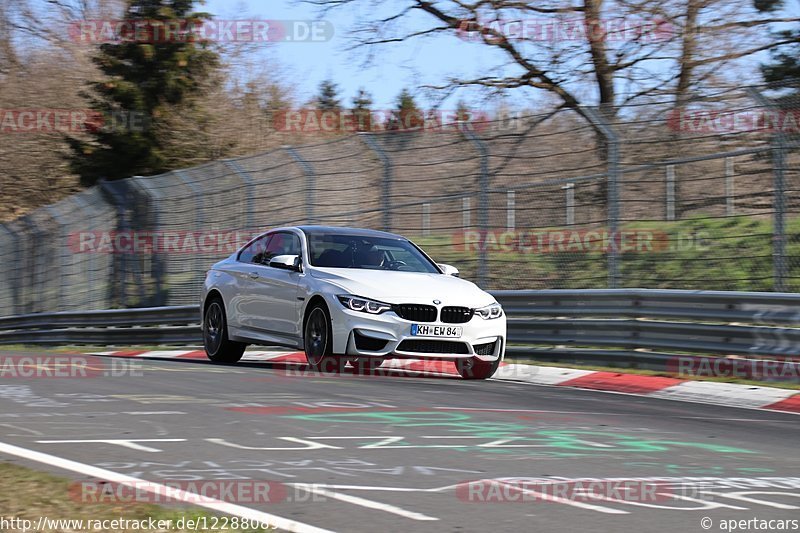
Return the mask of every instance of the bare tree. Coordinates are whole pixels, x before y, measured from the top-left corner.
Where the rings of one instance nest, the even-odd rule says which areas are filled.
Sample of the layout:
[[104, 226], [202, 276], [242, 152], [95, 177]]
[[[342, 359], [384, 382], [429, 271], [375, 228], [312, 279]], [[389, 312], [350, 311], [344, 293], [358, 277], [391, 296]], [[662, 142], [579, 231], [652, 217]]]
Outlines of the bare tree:
[[[466, 85], [500, 90], [531, 88], [545, 91], [558, 97], [561, 105], [581, 113], [583, 104], [597, 104], [613, 117], [621, 106], [661, 98], [679, 105], [711, 79], [741, 81], [742, 69], [738, 60], [783, 44], [767, 30], [775, 23], [797, 21], [800, 17], [783, 17], [759, 14], [748, 0], [552, 0], [529, 2], [517, 0], [302, 0], [320, 7], [323, 12], [359, 3], [372, 5], [374, 12], [382, 13], [393, 8], [386, 16], [357, 22], [353, 28], [354, 48], [374, 48], [443, 34], [456, 35], [500, 52], [496, 70], [476, 77], [454, 77], [435, 87], [447, 92]], [[429, 24], [420, 26], [418, 12], [428, 15]], [[415, 27], [406, 28], [412, 19]]]

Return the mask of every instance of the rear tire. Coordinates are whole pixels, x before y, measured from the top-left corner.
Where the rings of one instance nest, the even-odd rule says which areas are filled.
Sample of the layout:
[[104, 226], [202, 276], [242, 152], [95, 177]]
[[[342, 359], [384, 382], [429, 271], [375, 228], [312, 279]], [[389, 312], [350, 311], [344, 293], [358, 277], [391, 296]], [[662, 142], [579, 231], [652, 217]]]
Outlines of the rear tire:
[[304, 330], [304, 350], [308, 364], [315, 370], [327, 373], [341, 373], [347, 361], [342, 357], [332, 354], [332, 330], [330, 317], [326, 307], [322, 304], [315, 304], [311, 309], [306, 319]]
[[475, 379], [484, 380], [493, 376], [499, 367], [501, 359], [499, 356], [495, 361], [488, 362], [483, 361], [475, 357], [464, 359], [458, 359], [455, 363], [457, 371], [463, 379]]
[[231, 341], [228, 337], [226, 316], [223, 303], [220, 298], [214, 298], [207, 307], [203, 319], [203, 337], [206, 354], [211, 361], [218, 363], [236, 363], [241, 359], [247, 344]]

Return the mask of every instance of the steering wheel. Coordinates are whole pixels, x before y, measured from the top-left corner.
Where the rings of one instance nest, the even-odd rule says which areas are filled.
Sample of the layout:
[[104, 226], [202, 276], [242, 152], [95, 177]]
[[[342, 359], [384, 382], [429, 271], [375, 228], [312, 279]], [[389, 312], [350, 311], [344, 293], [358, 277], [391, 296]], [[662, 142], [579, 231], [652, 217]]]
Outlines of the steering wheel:
[[403, 267], [407, 266], [407, 262], [397, 260], [393, 260], [388, 263], [387, 267], [391, 270], [399, 270]]

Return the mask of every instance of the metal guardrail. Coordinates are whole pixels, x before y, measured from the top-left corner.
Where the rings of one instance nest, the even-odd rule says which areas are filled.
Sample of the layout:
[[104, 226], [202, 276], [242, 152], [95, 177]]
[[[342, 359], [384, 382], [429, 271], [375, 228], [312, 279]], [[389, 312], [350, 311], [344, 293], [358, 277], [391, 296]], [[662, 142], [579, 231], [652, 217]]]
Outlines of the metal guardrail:
[[199, 308], [195, 306], [176, 306], [133, 309], [99, 310], [28, 314], [0, 318], [0, 345], [19, 344], [53, 345], [62, 344], [119, 345], [154, 344], [201, 344]]
[[[739, 292], [635, 289], [609, 289], [605, 290], [554, 290], [494, 291], [494, 295], [503, 306], [508, 316], [508, 356], [560, 361], [586, 362], [661, 369], [677, 353], [713, 354], [776, 359], [800, 355], [800, 294]], [[106, 345], [157, 344], [201, 344], [197, 306], [151, 308], [34, 314], [0, 318], [0, 344], [83, 344]]]

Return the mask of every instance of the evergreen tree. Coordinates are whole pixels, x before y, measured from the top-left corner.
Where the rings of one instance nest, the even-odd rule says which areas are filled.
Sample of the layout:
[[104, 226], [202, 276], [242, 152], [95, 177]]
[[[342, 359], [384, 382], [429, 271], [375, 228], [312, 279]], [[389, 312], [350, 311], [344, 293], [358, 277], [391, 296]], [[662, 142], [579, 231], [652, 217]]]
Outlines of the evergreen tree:
[[413, 96], [405, 87], [398, 96], [396, 110], [393, 112], [387, 125], [387, 130], [398, 130], [405, 131], [421, 129], [424, 125], [424, 117], [423, 112], [419, 109]]
[[338, 88], [332, 80], [325, 80], [320, 83], [318, 96], [316, 100], [316, 106], [319, 111], [337, 111], [341, 109], [340, 100], [338, 97]]
[[[771, 50], [772, 62], [762, 65], [762, 72], [765, 79], [772, 86], [778, 88], [793, 88], [792, 94], [783, 98], [781, 102], [796, 108], [800, 106], [800, 55], [800, 27], [780, 31], [776, 36], [781, 40], [794, 41]], [[764, 13], [778, 11], [786, 5], [785, 0], [754, 0], [754, 5], [759, 11]]]
[[361, 132], [368, 131], [372, 131], [372, 113], [371, 106], [373, 102], [371, 95], [362, 88], [360, 88], [357, 94], [352, 101], [353, 106], [352, 111], [356, 121], [356, 131]]
[[[93, 60], [104, 76], [102, 80], [91, 83], [87, 94], [91, 107], [104, 116], [104, 125], [90, 131], [91, 140], [69, 139], [71, 149], [70, 164], [85, 186], [93, 184], [100, 178], [116, 179], [138, 174], [157, 174], [182, 166], [182, 161], [176, 158], [169, 144], [171, 138], [170, 125], [180, 120], [203, 123], [205, 113], [194, 105], [194, 97], [200, 93], [203, 84], [219, 72], [219, 57], [207, 41], [200, 41], [196, 35], [183, 33], [181, 37], [165, 38], [163, 28], [173, 23], [185, 28], [200, 24], [211, 15], [193, 11], [194, 0], [128, 0], [124, 19], [147, 21], [152, 36], [143, 40], [140, 35], [119, 36], [117, 41], [101, 44]], [[195, 136], [195, 142], [202, 149], [203, 136]], [[192, 147], [185, 147], [187, 153], [192, 153]]]

